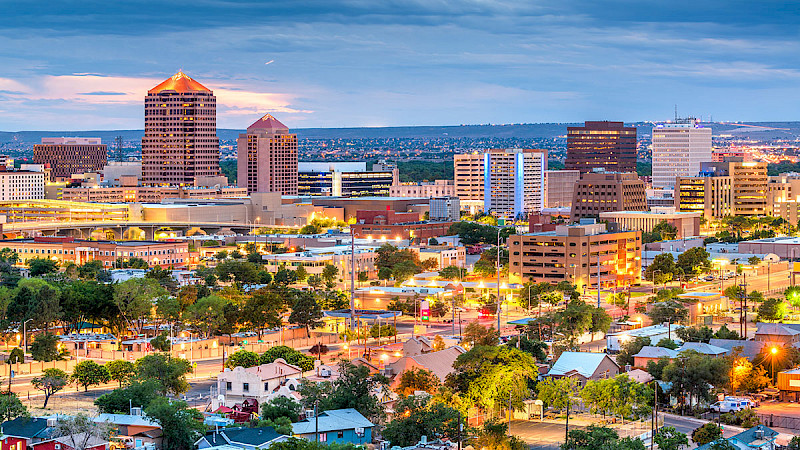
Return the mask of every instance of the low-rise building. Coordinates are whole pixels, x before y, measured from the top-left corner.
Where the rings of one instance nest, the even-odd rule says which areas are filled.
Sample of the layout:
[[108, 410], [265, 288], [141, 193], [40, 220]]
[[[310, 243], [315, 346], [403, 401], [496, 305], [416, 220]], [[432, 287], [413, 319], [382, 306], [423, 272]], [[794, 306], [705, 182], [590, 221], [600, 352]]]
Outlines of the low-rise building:
[[228, 446], [229, 450], [266, 450], [273, 444], [287, 440], [289, 436], [277, 433], [273, 427], [230, 427], [217, 430], [209, 431], [194, 444], [198, 450], [211, 449], [221, 450], [219, 446]]
[[626, 330], [613, 333], [609, 333], [606, 337], [606, 345], [609, 352], [615, 353], [621, 351], [621, 345], [638, 337], [645, 337], [649, 338], [651, 343], [655, 344], [664, 338], [674, 339], [676, 337], [675, 333], [677, 329], [683, 328], [683, 326], [674, 324], [671, 325], [659, 324], [644, 327]]
[[466, 248], [462, 246], [461, 247], [441, 246], [429, 246], [421, 247], [417, 246], [411, 247], [411, 250], [416, 253], [421, 261], [432, 260], [436, 262], [436, 266], [431, 269], [436, 270], [451, 266], [462, 267], [466, 267]]
[[375, 260], [377, 256], [376, 247], [356, 247], [353, 258], [350, 245], [339, 245], [330, 247], [311, 248], [303, 251], [288, 253], [263, 255], [262, 259], [268, 271], [276, 273], [282, 266], [294, 271], [302, 265], [309, 275], [321, 275], [326, 265], [334, 265], [339, 271], [339, 276], [344, 277], [350, 273], [352, 261], [355, 258], [355, 273], [366, 272], [370, 277], [376, 274]]
[[162, 443], [163, 429], [159, 423], [142, 414], [141, 408], [132, 407], [132, 414], [114, 414], [104, 413], [100, 414], [93, 419], [94, 422], [109, 425], [116, 429], [117, 438], [122, 441], [126, 448], [132, 448], [136, 450], [160, 448]]
[[630, 231], [639, 230], [643, 232], [650, 232], [660, 223], [665, 222], [673, 226], [677, 229], [677, 238], [680, 239], [690, 236], [697, 236], [700, 232], [700, 222], [702, 217], [702, 213], [698, 211], [692, 212], [670, 212], [648, 211], [608, 211], [599, 213], [600, 220], [616, 223], [620, 230]]
[[386, 371], [387, 375], [393, 377], [392, 385], [396, 388], [399, 384], [402, 373], [408, 370], [417, 369], [421, 369], [429, 371], [435, 375], [443, 383], [448, 374], [454, 372], [453, 364], [460, 355], [467, 352], [462, 346], [453, 346], [443, 350], [402, 357], [396, 361], [387, 365]]
[[278, 358], [273, 362], [248, 368], [238, 367], [231, 370], [227, 368], [217, 375], [217, 390], [224, 398], [222, 404], [213, 405], [212, 410], [216, 410], [220, 406], [231, 406], [249, 399], [256, 399], [259, 405], [279, 396], [296, 398], [292, 393], [297, 391], [303, 371], [300, 367], [286, 363], [284, 359]]
[[432, 182], [406, 183], [390, 186], [390, 196], [395, 197], [450, 197], [456, 195], [454, 180], [436, 180]]
[[351, 224], [355, 237], [380, 240], [401, 240], [414, 239], [419, 241], [448, 235], [450, 228], [455, 222], [451, 221], [417, 221], [413, 222], [388, 224]]
[[576, 352], [568, 351], [562, 353], [553, 365], [548, 373], [548, 377], [559, 378], [567, 377], [576, 379], [579, 386], [585, 385], [587, 381], [612, 378], [616, 376], [619, 372], [620, 367], [610, 356], [604, 353]]
[[316, 417], [312, 416], [292, 425], [294, 435], [313, 441], [325, 443], [349, 443], [360, 445], [372, 442], [372, 430], [374, 425], [356, 410], [351, 408], [346, 409], [330, 410], [319, 413]]

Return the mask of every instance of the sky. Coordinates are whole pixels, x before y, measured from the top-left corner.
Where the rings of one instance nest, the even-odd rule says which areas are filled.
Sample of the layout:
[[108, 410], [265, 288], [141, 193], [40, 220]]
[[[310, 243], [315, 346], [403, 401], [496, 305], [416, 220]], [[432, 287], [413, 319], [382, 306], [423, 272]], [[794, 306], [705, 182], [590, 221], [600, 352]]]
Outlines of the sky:
[[218, 98], [217, 122], [220, 128], [245, 128], [266, 112], [274, 115], [291, 128], [558, 122], [593, 120], [667, 120], [677, 113], [721, 121], [798, 121], [797, 99], [800, 93], [800, 10], [794, 2], [738, 0], [681, 2], [677, 1], [581, 0], [290, 0], [56, 1], [4, 0], [0, 24], [0, 131], [142, 129], [145, 92], [180, 69], [215, 92]]

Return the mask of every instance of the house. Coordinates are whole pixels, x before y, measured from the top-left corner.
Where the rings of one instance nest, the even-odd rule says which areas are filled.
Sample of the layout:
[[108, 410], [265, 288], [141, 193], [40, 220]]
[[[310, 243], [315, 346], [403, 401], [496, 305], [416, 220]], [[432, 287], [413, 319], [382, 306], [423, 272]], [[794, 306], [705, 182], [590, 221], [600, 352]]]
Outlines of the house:
[[665, 324], [657, 324], [646, 327], [625, 330], [613, 333], [609, 333], [606, 338], [607, 342], [607, 348], [609, 352], [615, 353], [621, 351], [621, 345], [638, 337], [646, 337], [650, 339], [651, 344], [655, 344], [664, 338], [674, 339], [676, 330], [684, 327], [676, 324], [669, 325]]
[[87, 435], [87, 433], [79, 433], [72, 435], [58, 437], [33, 444], [33, 450], [73, 450], [77, 449], [86, 450], [105, 450], [109, 448], [109, 443], [108, 439], [104, 439], [96, 436]]
[[756, 341], [764, 342], [768, 345], [788, 346], [797, 344], [800, 340], [800, 329], [787, 324], [773, 323], [758, 323], [754, 339]]
[[320, 442], [329, 443], [335, 442], [342, 443], [350, 443], [358, 445], [371, 442], [373, 424], [353, 408], [343, 409], [326, 411], [322, 412], [315, 417], [310, 417], [303, 421], [292, 424], [294, 435], [310, 440], [316, 440], [318, 434]]
[[709, 342], [710, 345], [726, 349], [728, 354], [732, 354], [736, 351], [738, 351], [740, 355], [752, 361], [755, 357], [763, 351], [763, 349], [768, 343], [764, 341], [750, 340], [720, 339], [712, 338]]
[[800, 368], [782, 371], [777, 373], [776, 387], [780, 390], [780, 401], [788, 401], [797, 402], [800, 398]]
[[562, 353], [553, 365], [547, 375], [556, 378], [568, 377], [576, 379], [579, 385], [583, 385], [588, 381], [608, 378], [612, 378], [619, 373], [619, 365], [608, 355], [604, 353], [580, 352], [574, 352], [568, 351]]
[[709, 356], [716, 357], [724, 356], [729, 351], [725, 348], [719, 347], [708, 343], [696, 342], [686, 342], [676, 350], [680, 353], [686, 351], [692, 351]]
[[266, 449], [274, 443], [287, 440], [289, 436], [277, 433], [272, 427], [261, 427], [255, 428], [237, 427], [235, 428], [225, 428], [218, 431], [209, 432], [195, 443], [198, 449], [208, 449], [226, 445], [230, 446], [238, 450], [257, 450]]
[[248, 368], [237, 367], [232, 370], [227, 368], [217, 375], [217, 384], [218, 392], [224, 396], [223, 402], [219, 405], [219, 399], [215, 399], [211, 409], [215, 410], [220, 406], [232, 406], [247, 399], [255, 399], [261, 404], [279, 396], [288, 397], [294, 397], [303, 373], [302, 369], [294, 365], [289, 364], [281, 358], [277, 358], [274, 362]]
[[[781, 447], [777, 441], [779, 434], [777, 431], [763, 425], [758, 425], [726, 439], [736, 450], [774, 450]], [[709, 450], [717, 440], [697, 447], [697, 450]]]
[[644, 383], [648, 383], [654, 379], [652, 375], [645, 371], [640, 369], [634, 369], [624, 373], [632, 380], [636, 382], [644, 384]]
[[671, 359], [673, 359], [678, 356], [678, 351], [663, 347], [653, 346], [644, 346], [634, 357], [634, 366], [639, 367], [646, 368], [649, 361], [657, 362], [660, 359], [665, 357]]
[[140, 409], [133, 408], [134, 414], [110, 414], [102, 413], [92, 420], [97, 423], [106, 423], [114, 426], [117, 430], [117, 434], [129, 447], [138, 448], [154, 446], [160, 447], [162, 441], [163, 431], [160, 425], [156, 422], [142, 415]]
[[402, 357], [396, 361], [387, 365], [386, 372], [387, 376], [394, 376], [393, 385], [399, 384], [400, 376], [403, 372], [416, 368], [430, 371], [435, 375], [443, 382], [448, 374], [454, 371], [453, 365], [457, 358], [467, 350], [460, 346], [454, 346], [443, 350], [411, 356]]
[[55, 418], [41, 418], [19, 417], [12, 420], [8, 421], [2, 423], [2, 434], [0, 437], [0, 450], [24, 450], [39, 442], [51, 439], [55, 422]]
[[[417, 336], [409, 339], [403, 343], [403, 356], [414, 356], [422, 354], [429, 353], [434, 351], [434, 339], [426, 336]], [[458, 344], [456, 339], [442, 337], [445, 348], [448, 348]]]
[[703, 316], [714, 315], [730, 309], [728, 298], [717, 292], [686, 292], [688, 293], [678, 294], [676, 300], [682, 303], [687, 307], [688, 313], [688, 323], [695, 325], [704, 325], [711, 324], [703, 321]]

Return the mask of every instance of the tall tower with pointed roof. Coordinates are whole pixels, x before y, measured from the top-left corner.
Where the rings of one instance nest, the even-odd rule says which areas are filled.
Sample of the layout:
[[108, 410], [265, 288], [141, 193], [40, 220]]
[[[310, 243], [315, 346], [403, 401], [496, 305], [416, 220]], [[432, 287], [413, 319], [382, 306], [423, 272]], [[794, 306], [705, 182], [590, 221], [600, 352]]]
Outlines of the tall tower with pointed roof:
[[289, 134], [289, 129], [270, 114], [266, 114], [248, 127], [246, 133], [240, 134], [237, 140], [238, 155], [237, 174], [238, 186], [247, 188], [248, 193], [257, 192], [279, 192], [283, 195], [298, 195], [298, 163], [297, 134]]
[[173, 185], [192, 186], [197, 176], [217, 176], [219, 172], [219, 142], [216, 132], [216, 99], [213, 92], [200, 83], [180, 71], [148, 91], [145, 101], [145, 132], [142, 142], [142, 182], [147, 185], [162, 186]]

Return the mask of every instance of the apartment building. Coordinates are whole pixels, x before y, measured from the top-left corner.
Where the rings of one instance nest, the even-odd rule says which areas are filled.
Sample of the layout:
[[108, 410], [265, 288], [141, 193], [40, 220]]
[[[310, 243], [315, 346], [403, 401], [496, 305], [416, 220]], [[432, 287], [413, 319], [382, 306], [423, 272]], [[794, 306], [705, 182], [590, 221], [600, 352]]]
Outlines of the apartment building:
[[473, 152], [473, 153], [454, 155], [454, 173], [455, 195], [460, 199], [461, 207], [468, 210], [471, 215], [484, 210], [484, 153]]
[[500, 217], [513, 219], [533, 213], [539, 212], [544, 208], [546, 196], [545, 174], [547, 165], [547, 151], [538, 149], [495, 149], [484, 153], [484, 212]]
[[45, 198], [45, 183], [47, 176], [45, 172], [28, 170], [8, 170], [4, 166], [0, 166], [0, 201], [35, 200]]
[[712, 129], [702, 126], [696, 119], [682, 119], [675, 123], [657, 124], [652, 131], [652, 187], [661, 189], [672, 188], [676, 185], [676, 177], [692, 177], [697, 175], [701, 169], [702, 162], [712, 162]]
[[576, 222], [583, 218], [598, 218], [601, 212], [612, 211], [647, 211], [647, 203], [644, 183], [639, 179], [635, 173], [610, 173], [600, 170], [594, 172], [583, 174], [581, 178], [574, 186], [571, 216], [571, 221]]
[[565, 281], [581, 286], [597, 288], [598, 282], [602, 288], [612, 288], [626, 286], [640, 282], [641, 276], [641, 231], [608, 232], [605, 224], [593, 223], [577, 225], [558, 225], [555, 231], [509, 236], [510, 274], [525, 282], [548, 282], [554, 284]]

